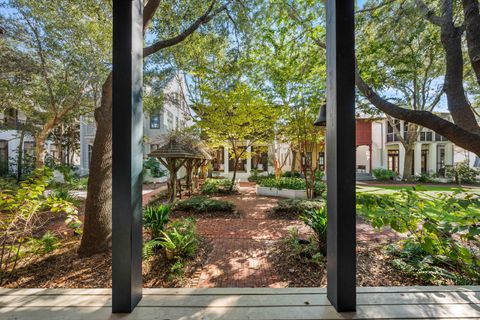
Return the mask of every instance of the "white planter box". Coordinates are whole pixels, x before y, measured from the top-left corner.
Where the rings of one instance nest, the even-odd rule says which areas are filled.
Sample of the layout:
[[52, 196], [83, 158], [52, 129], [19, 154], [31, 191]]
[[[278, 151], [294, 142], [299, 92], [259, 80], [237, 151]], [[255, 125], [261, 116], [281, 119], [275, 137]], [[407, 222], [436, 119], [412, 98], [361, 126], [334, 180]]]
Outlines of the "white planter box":
[[274, 188], [264, 187], [257, 186], [256, 194], [258, 195], [265, 196], [271, 196], [276, 197], [278, 194], [278, 189]]
[[257, 186], [256, 194], [258, 195], [265, 196], [269, 196], [285, 198], [298, 199], [307, 199], [307, 197], [306, 190], [281, 189]]

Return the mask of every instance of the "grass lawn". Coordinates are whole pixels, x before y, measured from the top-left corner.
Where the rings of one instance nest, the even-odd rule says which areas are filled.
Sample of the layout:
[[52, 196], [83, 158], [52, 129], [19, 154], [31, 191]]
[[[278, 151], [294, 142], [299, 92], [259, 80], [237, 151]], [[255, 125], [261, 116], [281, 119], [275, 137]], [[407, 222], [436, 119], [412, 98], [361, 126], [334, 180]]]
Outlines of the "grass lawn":
[[[431, 193], [440, 192], [463, 192], [480, 193], [480, 187], [461, 187], [449, 185], [441, 186], [443, 185], [422, 185], [419, 191]], [[370, 186], [361, 184], [361, 185], [357, 184], [357, 192], [367, 192], [383, 194], [388, 193], [392, 193], [404, 189], [411, 189], [412, 187], [408, 185], [400, 185], [378, 186]]]

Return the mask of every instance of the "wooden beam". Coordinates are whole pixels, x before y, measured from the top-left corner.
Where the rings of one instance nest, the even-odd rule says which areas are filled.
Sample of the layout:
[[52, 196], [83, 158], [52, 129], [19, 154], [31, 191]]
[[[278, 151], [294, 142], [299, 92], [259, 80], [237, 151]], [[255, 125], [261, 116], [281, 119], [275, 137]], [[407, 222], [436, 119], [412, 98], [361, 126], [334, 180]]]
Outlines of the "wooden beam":
[[112, 137], [112, 224], [113, 231], [112, 240], [112, 308], [113, 313], [127, 313], [133, 310], [142, 297], [142, 185], [143, 139], [142, 91], [143, 71], [143, 0], [113, 0], [113, 105], [112, 118], [113, 122]]
[[328, 298], [337, 311], [356, 311], [356, 272], [355, 185], [355, 165], [356, 161], [355, 144], [355, 68], [354, 45], [354, 0], [327, 0], [327, 150], [327, 208], [328, 212], [327, 253], [327, 294]]

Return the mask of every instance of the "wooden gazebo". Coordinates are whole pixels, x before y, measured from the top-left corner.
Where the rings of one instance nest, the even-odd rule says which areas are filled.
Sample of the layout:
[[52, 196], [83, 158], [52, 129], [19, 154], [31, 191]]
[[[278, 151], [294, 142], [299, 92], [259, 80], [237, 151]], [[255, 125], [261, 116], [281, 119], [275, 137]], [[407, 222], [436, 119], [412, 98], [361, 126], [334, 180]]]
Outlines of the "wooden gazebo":
[[191, 194], [192, 190], [192, 175], [193, 173], [197, 174], [198, 170], [206, 161], [211, 160], [211, 157], [201, 142], [190, 139], [183, 139], [180, 137], [174, 136], [170, 136], [167, 142], [149, 154], [149, 156], [157, 158], [167, 169], [169, 171], [170, 177], [168, 185], [169, 197], [169, 202], [175, 201], [177, 193], [177, 174], [183, 165], [186, 170], [186, 179], [185, 183], [186, 187]]

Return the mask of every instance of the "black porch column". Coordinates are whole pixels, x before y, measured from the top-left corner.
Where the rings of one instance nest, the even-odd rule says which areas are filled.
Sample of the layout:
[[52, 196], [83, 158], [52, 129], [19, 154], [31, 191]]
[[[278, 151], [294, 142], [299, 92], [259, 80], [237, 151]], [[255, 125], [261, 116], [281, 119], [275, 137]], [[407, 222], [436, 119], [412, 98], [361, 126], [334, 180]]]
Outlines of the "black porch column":
[[328, 211], [327, 280], [327, 295], [329, 300], [338, 311], [355, 311], [356, 305], [356, 270], [355, 189], [355, 165], [356, 161], [355, 144], [355, 68], [354, 45], [354, 0], [327, 0], [327, 149], [327, 207]]
[[142, 110], [143, 48], [143, 0], [113, 0], [113, 85], [112, 180], [112, 212], [113, 218], [112, 255], [112, 311], [116, 313], [131, 312], [140, 300], [142, 295], [142, 177], [143, 147], [142, 143], [143, 133]]

